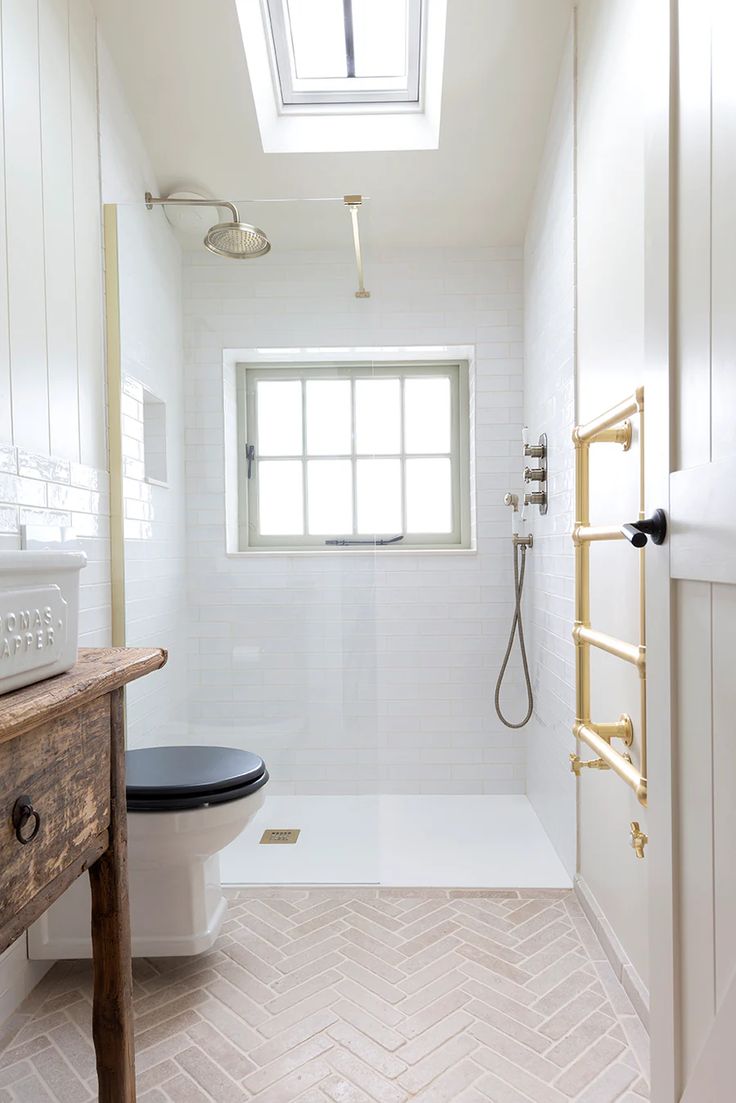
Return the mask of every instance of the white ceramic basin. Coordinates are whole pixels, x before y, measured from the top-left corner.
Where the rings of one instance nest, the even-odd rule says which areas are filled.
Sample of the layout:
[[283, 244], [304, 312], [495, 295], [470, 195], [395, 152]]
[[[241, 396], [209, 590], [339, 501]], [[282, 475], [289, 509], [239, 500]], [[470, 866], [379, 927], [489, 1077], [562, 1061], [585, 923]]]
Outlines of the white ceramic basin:
[[19, 551], [0, 551], [0, 695], [64, 672], [76, 662], [78, 645], [79, 573], [86, 563], [86, 554], [78, 551], [23, 550]]

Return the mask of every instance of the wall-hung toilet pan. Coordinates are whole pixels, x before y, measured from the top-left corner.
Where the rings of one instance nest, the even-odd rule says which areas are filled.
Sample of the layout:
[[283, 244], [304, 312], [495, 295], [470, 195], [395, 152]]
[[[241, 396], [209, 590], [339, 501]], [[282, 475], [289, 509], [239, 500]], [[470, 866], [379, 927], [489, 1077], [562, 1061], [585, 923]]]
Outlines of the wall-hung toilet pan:
[[[126, 753], [129, 873], [132, 949], [134, 956], [190, 956], [209, 950], [219, 934], [227, 906], [220, 883], [219, 852], [241, 833], [264, 802], [268, 773], [261, 757], [233, 748], [195, 746], [151, 748], [130, 751]], [[89, 935], [89, 887], [83, 877], [29, 929], [29, 956], [33, 959], [79, 958], [92, 956]]]

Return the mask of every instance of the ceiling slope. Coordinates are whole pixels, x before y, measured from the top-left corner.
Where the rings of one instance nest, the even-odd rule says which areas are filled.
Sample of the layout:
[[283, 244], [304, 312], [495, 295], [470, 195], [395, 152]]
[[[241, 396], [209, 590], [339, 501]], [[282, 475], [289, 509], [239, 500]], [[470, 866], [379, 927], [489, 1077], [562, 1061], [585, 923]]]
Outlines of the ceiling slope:
[[[359, 193], [372, 197], [362, 216], [366, 243], [370, 248], [510, 245], [522, 241], [570, 14], [570, 0], [449, 0], [440, 149], [435, 151], [327, 154], [263, 154], [234, 0], [94, 0], [103, 38], [117, 68], [162, 191], [186, 187], [229, 199], [332, 196]], [[275, 248], [329, 248], [350, 243], [346, 213], [337, 205], [298, 204], [244, 207], [240, 217], [266, 227]]]

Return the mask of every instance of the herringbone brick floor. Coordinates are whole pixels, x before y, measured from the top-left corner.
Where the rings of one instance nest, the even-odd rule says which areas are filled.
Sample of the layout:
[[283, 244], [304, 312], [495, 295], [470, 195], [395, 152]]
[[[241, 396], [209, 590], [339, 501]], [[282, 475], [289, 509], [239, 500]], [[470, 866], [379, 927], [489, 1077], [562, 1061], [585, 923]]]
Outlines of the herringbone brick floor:
[[[134, 966], [139, 1103], [290, 1103], [405, 1103], [640, 1103], [647, 1098], [646, 1038], [572, 893], [396, 889], [246, 889], [233, 892], [227, 923], [215, 950], [199, 958], [137, 961]], [[0, 1103], [82, 1103], [96, 1098], [88, 963], [57, 964], [21, 1009], [0, 1060]]]

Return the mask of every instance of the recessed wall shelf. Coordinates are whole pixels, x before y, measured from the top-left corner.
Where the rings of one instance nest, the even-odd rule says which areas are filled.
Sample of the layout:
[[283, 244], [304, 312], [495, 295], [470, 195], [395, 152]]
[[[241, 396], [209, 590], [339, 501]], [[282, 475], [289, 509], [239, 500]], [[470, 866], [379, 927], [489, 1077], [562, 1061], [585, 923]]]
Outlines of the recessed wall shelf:
[[144, 467], [145, 481], [158, 486], [167, 486], [167, 449], [166, 426], [166, 403], [144, 387], [143, 392]]

